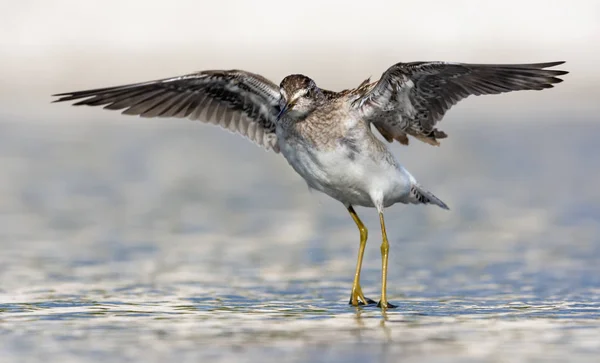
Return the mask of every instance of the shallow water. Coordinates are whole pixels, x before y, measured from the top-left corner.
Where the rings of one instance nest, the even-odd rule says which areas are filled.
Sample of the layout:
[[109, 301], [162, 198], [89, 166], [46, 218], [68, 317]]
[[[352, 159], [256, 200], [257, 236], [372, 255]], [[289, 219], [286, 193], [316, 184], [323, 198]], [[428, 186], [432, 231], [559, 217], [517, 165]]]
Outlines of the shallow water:
[[[388, 289], [390, 301], [400, 306], [383, 314], [376, 307], [354, 308], [347, 306], [358, 244], [357, 230], [341, 204], [310, 192], [279, 155], [267, 153], [236, 136], [197, 123], [146, 121], [107, 114], [106, 118], [81, 122], [34, 122], [5, 117], [0, 124], [0, 342], [0, 360], [26, 362], [157, 361], [198, 362], [290, 361], [366, 362], [375, 361], [454, 362], [597, 361], [600, 350], [600, 183], [598, 123], [577, 121], [562, 123], [519, 122], [486, 124], [450, 121], [444, 130], [451, 135], [441, 148], [418, 145], [393, 147], [398, 158], [429, 189], [452, 207], [450, 213], [434, 207], [396, 206], [386, 212], [391, 249]], [[380, 266], [378, 220], [374, 209], [357, 209], [371, 232], [361, 280], [366, 296], [378, 299]]]

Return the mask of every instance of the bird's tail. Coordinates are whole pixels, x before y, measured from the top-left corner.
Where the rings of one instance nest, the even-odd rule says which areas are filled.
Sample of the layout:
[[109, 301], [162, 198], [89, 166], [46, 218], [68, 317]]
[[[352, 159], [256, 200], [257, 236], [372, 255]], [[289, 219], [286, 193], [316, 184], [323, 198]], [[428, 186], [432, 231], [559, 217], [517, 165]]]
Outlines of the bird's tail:
[[432, 193], [426, 190], [417, 183], [413, 183], [411, 187], [409, 198], [409, 202], [413, 204], [433, 204], [438, 206], [449, 211], [449, 207], [441, 200]]

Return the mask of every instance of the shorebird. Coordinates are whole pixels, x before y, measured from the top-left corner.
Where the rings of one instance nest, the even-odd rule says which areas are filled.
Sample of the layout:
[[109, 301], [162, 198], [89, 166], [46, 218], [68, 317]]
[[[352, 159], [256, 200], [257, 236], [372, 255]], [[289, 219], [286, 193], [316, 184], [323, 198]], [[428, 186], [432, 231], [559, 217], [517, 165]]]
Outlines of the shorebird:
[[547, 69], [565, 62], [554, 62], [530, 64], [472, 64], [435, 61], [425, 62], [397, 63], [386, 70], [378, 81], [365, 80], [357, 88], [336, 92], [319, 88], [311, 78], [298, 74], [286, 76], [278, 86], [260, 75], [240, 70], [212, 70], [141, 83], [57, 94], [55, 102], [79, 100], [75, 105], [103, 106], [111, 110], [123, 110], [123, 114], [145, 117], [162, 117], [185, 118], [211, 123], [240, 134], [269, 150], [282, 154], [294, 170], [304, 178], [310, 188], [322, 192], [343, 203], [359, 230], [360, 242], [349, 304], [356, 306], [376, 303], [364, 296], [360, 282], [361, 268], [368, 232], [353, 206], [375, 207], [379, 215], [382, 236], [381, 251], [382, 265], [381, 296], [377, 305], [383, 309], [395, 307], [387, 301], [387, 277], [389, 244], [384, 221], [384, 209], [396, 203], [413, 204], [430, 204], [449, 209], [445, 203], [423, 187], [397, 160], [383, 141], [374, 134], [374, 127], [387, 142], [397, 141], [408, 146], [409, 136], [434, 146], [448, 135], [435, 127], [452, 106], [468, 96], [494, 94], [523, 90], [543, 90], [563, 80], [557, 77], [569, 72]]

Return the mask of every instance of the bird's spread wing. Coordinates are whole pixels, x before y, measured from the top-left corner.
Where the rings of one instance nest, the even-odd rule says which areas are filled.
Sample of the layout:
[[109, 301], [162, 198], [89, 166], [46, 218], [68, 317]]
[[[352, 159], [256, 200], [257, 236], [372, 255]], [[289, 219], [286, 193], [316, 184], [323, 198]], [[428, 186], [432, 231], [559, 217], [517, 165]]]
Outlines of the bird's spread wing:
[[407, 134], [433, 145], [439, 145], [438, 139], [446, 137], [445, 133], [434, 127], [442, 119], [447, 110], [461, 100], [471, 95], [479, 95], [496, 94], [520, 90], [542, 90], [562, 81], [558, 76], [568, 73], [564, 71], [544, 69], [565, 63], [557, 62], [530, 64], [469, 64], [438, 62], [416, 62], [412, 63], [398, 63], [387, 70], [378, 82], [357, 88], [360, 97], [354, 101], [353, 105], [365, 119], [371, 122], [390, 143], [395, 139], [404, 144], [408, 144]]
[[53, 102], [79, 100], [75, 105], [103, 106], [107, 109], [116, 110], [124, 109], [123, 114], [136, 115], [143, 117], [164, 117], [187, 118], [215, 124], [244, 136], [266, 148], [278, 151], [275, 132], [275, 124], [279, 109], [279, 88], [272, 82], [259, 75], [237, 70], [228, 71], [204, 71], [187, 75], [148, 82], [90, 90], [56, 94], [59, 98]]

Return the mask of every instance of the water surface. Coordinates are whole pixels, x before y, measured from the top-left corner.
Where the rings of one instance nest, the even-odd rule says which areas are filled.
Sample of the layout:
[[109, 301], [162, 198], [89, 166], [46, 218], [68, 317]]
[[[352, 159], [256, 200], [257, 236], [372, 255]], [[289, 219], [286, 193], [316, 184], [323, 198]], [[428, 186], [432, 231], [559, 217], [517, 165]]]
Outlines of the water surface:
[[[185, 362], [305, 361], [350, 362], [390, 361], [453, 362], [597, 361], [600, 351], [600, 209], [599, 126], [590, 122], [552, 123], [529, 122], [493, 123], [457, 122], [444, 128], [451, 136], [440, 149], [421, 145], [392, 147], [397, 156], [425, 186], [451, 206], [451, 212], [432, 207], [396, 206], [386, 212], [390, 244], [389, 300], [400, 307], [385, 314], [373, 307], [355, 308], [347, 306], [358, 244], [358, 232], [341, 204], [310, 192], [279, 154], [267, 153], [236, 136], [197, 123], [145, 121], [111, 115], [78, 123], [2, 118], [0, 132], [0, 360], [26, 362], [168, 361]], [[376, 212], [371, 209], [356, 209], [371, 231], [362, 275], [365, 294], [377, 301], [380, 281], [379, 233]]]

